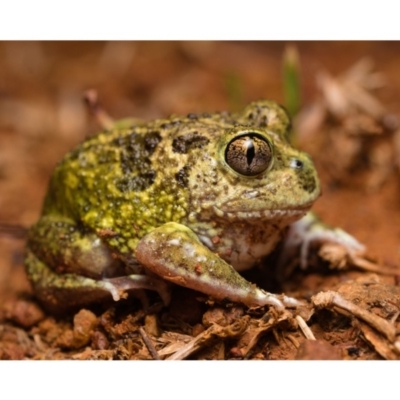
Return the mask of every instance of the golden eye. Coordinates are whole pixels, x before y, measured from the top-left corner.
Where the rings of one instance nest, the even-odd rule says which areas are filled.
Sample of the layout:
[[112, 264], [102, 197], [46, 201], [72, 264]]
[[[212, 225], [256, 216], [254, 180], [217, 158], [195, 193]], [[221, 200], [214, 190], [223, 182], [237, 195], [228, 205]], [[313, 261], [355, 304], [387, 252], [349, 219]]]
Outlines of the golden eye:
[[265, 171], [270, 165], [272, 161], [272, 151], [271, 146], [267, 140], [255, 133], [250, 132], [235, 138], [228, 144], [225, 153], [225, 159], [228, 165], [235, 171], [240, 174], [247, 176], [255, 176]]

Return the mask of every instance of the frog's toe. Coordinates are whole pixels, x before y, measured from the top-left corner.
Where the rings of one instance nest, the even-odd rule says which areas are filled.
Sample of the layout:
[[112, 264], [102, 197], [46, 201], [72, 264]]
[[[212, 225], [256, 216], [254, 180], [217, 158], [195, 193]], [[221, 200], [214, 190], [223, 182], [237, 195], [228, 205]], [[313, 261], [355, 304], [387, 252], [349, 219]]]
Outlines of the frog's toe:
[[351, 256], [362, 255], [365, 251], [365, 246], [359, 242], [352, 236], [341, 229], [337, 228], [333, 229], [328, 228], [324, 226], [321, 226], [321, 229], [315, 229], [310, 235], [303, 243], [301, 247], [300, 260], [300, 264], [302, 269], [306, 269], [310, 245], [313, 242], [317, 242], [323, 244], [332, 244], [339, 245], [344, 251], [346, 253]]
[[286, 308], [297, 308], [305, 305], [305, 303], [301, 301], [294, 298], [283, 295], [282, 296], [282, 302]]
[[267, 292], [260, 289], [256, 289], [258, 292], [258, 300], [257, 298], [258, 305], [268, 305], [272, 306], [279, 311], [283, 311], [287, 308], [297, 308], [304, 305], [304, 303], [294, 298], [284, 295], [278, 295]]
[[313, 213], [310, 213], [292, 225], [285, 239], [283, 249], [278, 264], [279, 268], [287, 264], [289, 259], [299, 253], [301, 269], [306, 269], [311, 247], [314, 243], [320, 246], [327, 244], [333, 244], [338, 245], [343, 249], [345, 253], [351, 256], [362, 255], [365, 251], [365, 246], [352, 236], [341, 229], [337, 228], [333, 228], [321, 222]]
[[103, 279], [103, 283], [105, 288], [109, 291], [112, 296], [114, 301], [118, 301], [122, 296], [121, 294], [127, 291], [139, 291], [144, 289], [156, 291], [159, 295], [165, 305], [169, 304], [171, 299], [170, 288], [166, 281], [157, 278], [144, 275], [133, 274], [135, 275], [124, 276], [113, 278], [107, 279]]

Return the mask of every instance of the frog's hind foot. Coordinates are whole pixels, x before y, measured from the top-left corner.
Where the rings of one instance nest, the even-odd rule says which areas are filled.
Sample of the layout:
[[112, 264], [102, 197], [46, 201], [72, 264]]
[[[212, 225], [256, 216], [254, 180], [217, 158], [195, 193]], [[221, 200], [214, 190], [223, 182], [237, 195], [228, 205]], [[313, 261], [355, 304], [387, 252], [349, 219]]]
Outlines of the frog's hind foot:
[[114, 301], [117, 301], [124, 297], [124, 296], [127, 291], [134, 291], [134, 293], [138, 292], [138, 296], [145, 308], [149, 308], [142, 302], [146, 301], [141, 293], [144, 289], [155, 291], [158, 293], [165, 305], [169, 305], [171, 298], [170, 287], [167, 282], [157, 278], [144, 275], [129, 275], [119, 277], [104, 279], [101, 282], [110, 293], [112, 296]]
[[45, 309], [52, 313], [58, 314], [63, 312], [92, 304], [100, 304], [104, 302], [117, 301], [127, 297], [128, 292], [139, 298], [145, 308], [149, 306], [144, 290], [152, 290], [157, 292], [166, 306], [170, 301], [170, 292], [168, 283], [160, 279], [143, 275], [131, 275], [111, 278], [95, 279], [71, 273], [59, 274], [54, 271], [36, 257], [32, 252], [28, 252], [26, 261], [28, 276], [34, 288], [37, 297]]

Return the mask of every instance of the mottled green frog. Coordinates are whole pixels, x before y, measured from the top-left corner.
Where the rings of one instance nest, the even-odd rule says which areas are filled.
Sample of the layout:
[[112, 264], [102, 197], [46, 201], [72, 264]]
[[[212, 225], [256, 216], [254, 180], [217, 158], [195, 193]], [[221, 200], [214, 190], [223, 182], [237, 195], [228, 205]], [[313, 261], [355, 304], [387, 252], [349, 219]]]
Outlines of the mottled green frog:
[[[295, 299], [266, 292], [244, 279], [238, 272], [249, 269], [274, 250], [287, 233], [287, 228], [305, 215], [321, 192], [315, 166], [308, 155], [293, 148], [288, 141], [290, 120], [285, 110], [273, 101], [259, 101], [251, 104], [239, 113], [192, 114], [125, 126], [121, 124], [87, 139], [67, 155], [56, 168], [51, 178], [41, 217], [29, 232], [26, 261], [28, 275], [41, 302], [49, 309], [54, 311], [113, 299], [117, 301], [134, 289], [138, 295], [145, 289], [156, 290], [165, 302], [169, 301], [168, 281], [199, 291], [218, 300], [225, 299], [250, 306], [271, 305], [280, 310], [299, 304]], [[294, 240], [308, 242], [307, 234], [315, 224], [309, 216], [293, 233]], [[350, 237], [345, 246], [356, 248], [362, 246]], [[342, 242], [343, 236], [335, 233], [332, 240]]]

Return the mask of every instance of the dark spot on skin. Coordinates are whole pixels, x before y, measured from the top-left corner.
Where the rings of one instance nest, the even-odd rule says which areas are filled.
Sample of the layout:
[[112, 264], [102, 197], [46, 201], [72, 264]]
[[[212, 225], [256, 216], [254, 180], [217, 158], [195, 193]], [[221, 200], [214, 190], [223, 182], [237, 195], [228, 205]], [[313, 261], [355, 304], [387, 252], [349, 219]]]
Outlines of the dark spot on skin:
[[269, 117], [271, 115], [271, 105], [265, 104], [262, 102], [258, 104], [254, 103], [247, 111], [245, 118], [250, 121], [252, 126], [257, 126], [262, 128], [269, 127], [288, 140], [288, 134], [291, 129], [291, 122], [287, 110], [283, 107], [279, 105], [275, 104], [272, 108], [277, 111], [277, 118], [280, 122], [274, 120], [270, 122]]
[[266, 127], [268, 125], [268, 121], [267, 116], [266, 117], [265, 115], [261, 117], [259, 121], [259, 123], [260, 127]]
[[155, 131], [154, 131], [147, 133], [144, 137], [145, 146], [146, 150], [148, 150], [152, 154], [156, 148], [158, 144], [161, 140], [161, 136], [159, 132]]
[[184, 186], [182, 187], [187, 187], [188, 183], [189, 174], [190, 168], [189, 166], [186, 166], [181, 169], [175, 174], [175, 178], [179, 185]]
[[138, 168], [142, 161], [150, 157], [154, 152], [161, 139], [159, 132], [155, 131], [151, 131], [144, 135], [133, 132], [132, 134], [116, 139], [114, 143], [121, 148], [121, 164], [123, 165], [123, 169], [134, 170]]
[[288, 162], [291, 169], [296, 173], [299, 184], [302, 189], [309, 193], [314, 192], [317, 186], [317, 182], [314, 174], [312, 169], [306, 167], [303, 161], [297, 158], [291, 158]]
[[161, 139], [161, 134], [157, 131], [151, 131], [143, 135], [135, 132], [131, 134], [117, 139], [116, 138], [115, 143], [120, 149], [120, 166], [124, 176], [116, 183], [116, 187], [123, 192], [130, 191], [142, 191], [149, 187], [154, 181], [156, 173], [152, 168], [152, 164], [149, 158], [154, 152]]
[[251, 112], [247, 115], [247, 119], [251, 120], [253, 125], [261, 127], [267, 127], [269, 122], [267, 116], [268, 111], [269, 113], [269, 109], [265, 107], [259, 106], [255, 107], [257, 108], [253, 108]]
[[153, 184], [157, 173], [153, 170], [148, 171], [136, 176], [128, 176], [124, 177], [117, 182], [116, 186], [121, 192], [125, 192], [134, 191], [136, 192], [145, 190]]
[[309, 193], [311, 193], [315, 191], [317, 185], [314, 174], [310, 171], [305, 170], [301, 168], [296, 168], [298, 169], [294, 169], [296, 173], [298, 176], [298, 182], [302, 189]]
[[181, 154], [186, 154], [192, 149], [198, 149], [202, 148], [209, 143], [209, 139], [205, 137], [200, 135], [196, 130], [195, 132], [191, 132], [181, 136], [176, 137], [173, 141], [172, 146], [174, 152]]

